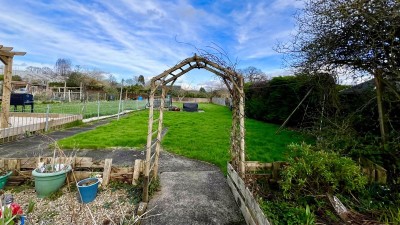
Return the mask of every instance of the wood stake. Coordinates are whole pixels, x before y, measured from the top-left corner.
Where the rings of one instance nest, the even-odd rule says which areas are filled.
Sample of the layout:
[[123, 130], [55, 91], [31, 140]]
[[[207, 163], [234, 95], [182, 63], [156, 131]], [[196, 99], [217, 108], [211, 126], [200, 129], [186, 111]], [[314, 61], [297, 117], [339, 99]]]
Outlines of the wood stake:
[[109, 183], [111, 175], [112, 161], [112, 159], [105, 159], [104, 166], [103, 176], [103, 180], [102, 185], [107, 186]]

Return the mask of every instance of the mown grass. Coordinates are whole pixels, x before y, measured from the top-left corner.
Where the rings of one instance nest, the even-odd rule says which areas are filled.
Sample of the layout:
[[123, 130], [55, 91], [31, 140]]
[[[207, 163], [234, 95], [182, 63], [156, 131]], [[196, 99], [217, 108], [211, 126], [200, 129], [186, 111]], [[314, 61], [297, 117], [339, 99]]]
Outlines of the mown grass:
[[[213, 163], [218, 166], [224, 171], [226, 171], [226, 162], [230, 160], [229, 150], [230, 146], [231, 112], [228, 108], [210, 104], [203, 104], [199, 106], [206, 112], [202, 113], [167, 112], [165, 116], [165, 126], [169, 127], [169, 130], [163, 141], [163, 147], [169, 151], [180, 155]], [[277, 135], [274, 135], [279, 126], [250, 119], [246, 119], [246, 152], [247, 160], [269, 162], [281, 160], [285, 160], [285, 154], [287, 150], [287, 145], [293, 142], [307, 141], [305, 137], [296, 132], [290, 131], [284, 131]]]
[[[211, 104], [200, 104], [200, 108], [205, 111], [200, 113], [178, 112], [173, 112], [167, 111], [164, 115], [164, 121], [165, 127], [168, 127], [168, 132], [164, 138], [162, 144], [163, 148], [171, 152], [191, 158], [202, 160], [215, 164], [225, 171], [226, 163], [230, 158], [229, 154], [231, 121], [231, 112], [228, 108]], [[58, 141], [63, 148], [82, 148], [95, 149], [115, 147], [130, 147], [143, 148], [146, 142], [148, 111], [140, 111], [123, 118], [118, 121], [114, 121], [107, 125], [99, 127], [95, 130], [79, 134], [69, 138]], [[246, 119], [246, 153], [248, 160], [252, 160], [268, 162], [280, 160], [285, 160], [286, 147], [289, 143], [296, 142], [300, 142], [307, 139], [298, 133], [291, 131], [283, 131], [279, 134], [275, 135], [278, 126], [254, 120]]]
[[135, 147], [139, 148], [144, 147], [146, 140], [148, 113], [148, 111], [138, 111], [125, 117], [120, 117], [120, 120], [115, 120], [108, 124], [96, 128], [96, 129], [86, 132], [77, 134], [73, 136], [58, 141], [59, 147], [67, 149], [100, 149], [116, 147]]

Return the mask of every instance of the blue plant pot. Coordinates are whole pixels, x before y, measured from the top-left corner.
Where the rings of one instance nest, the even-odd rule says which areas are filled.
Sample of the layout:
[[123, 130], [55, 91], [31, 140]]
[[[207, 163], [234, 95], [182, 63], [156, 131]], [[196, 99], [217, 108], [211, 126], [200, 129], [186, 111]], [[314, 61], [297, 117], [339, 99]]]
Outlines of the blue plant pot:
[[78, 200], [83, 203], [87, 203], [91, 202], [96, 198], [97, 194], [98, 187], [99, 183], [99, 179], [97, 178], [89, 178], [82, 180], [77, 183], [78, 191]]

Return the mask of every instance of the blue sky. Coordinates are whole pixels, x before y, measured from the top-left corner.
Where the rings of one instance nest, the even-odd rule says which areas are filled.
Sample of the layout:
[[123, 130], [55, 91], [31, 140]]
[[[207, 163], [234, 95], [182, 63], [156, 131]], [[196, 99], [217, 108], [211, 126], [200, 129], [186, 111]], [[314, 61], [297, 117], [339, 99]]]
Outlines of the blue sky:
[[[27, 55], [14, 58], [16, 65], [48, 66], [52, 68], [58, 58], [66, 58], [71, 60], [72, 64], [95, 68], [114, 74], [118, 80], [131, 78], [143, 74], [147, 79], [160, 73], [184, 59], [193, 55], [197, 48], [212, 50], [207, 47], [217, 45], [226, 51], [231, 59], [238, 59], [238, 68], [254, 66], [263, 70], [269, 76], [288, 74], [281, 56], [273, 50], [277, 43], [289, 40], [295, 29], [293, 14], [302, 6], [301, 1], [293, 0], [197, 0], [140, 0], [83, 0], [79, 1], [67, 0], [53, 1], [47, 0], [24, 1], [20, 0], [0, 0], [1, 9], [0, 18], [0, 44], [13, 47], [17, 51], [26, 51]], [[210, 85], [216, 81], [215, 76], [203, 70], [197, 70], [180, 80], [179, 84], [192, 86], [192, 88]]]

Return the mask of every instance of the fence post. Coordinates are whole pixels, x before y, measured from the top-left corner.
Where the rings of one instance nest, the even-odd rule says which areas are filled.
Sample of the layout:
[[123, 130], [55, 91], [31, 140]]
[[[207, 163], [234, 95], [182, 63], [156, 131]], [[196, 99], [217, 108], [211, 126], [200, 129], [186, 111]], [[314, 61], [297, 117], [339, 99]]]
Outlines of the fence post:
[[86, 110], [86, 100], [84, 99], [81, 112], [82, 116], [82, 118], [85, 118]]
[[45, 130], [46, 133], [48, 131], [49, 119], [49, 112], [50, 108], [49, 104], [47, 104], [46, 115]]
[[121, 104], [122, 100], [122, 96], [123, 84], [124, 80], [122, 79], [121, 87], [120, 94], [119, 104], [118, 111], [118, 115], [117, 120], [119, 120], [120, 116]]
[[87, 101], [88, 100], [84, 101], [84, 106], [83, 119], [85, 117], [87, 108]]
[[98, 100], [98, 110], [97, 108], [98, 114], [97, 112], [98, 116], [97, 116], [99, 119], [100, 115], [100, 100]]
[[136, 99], [136, 110], [139, 110], [138, 101], [140, 100]]

